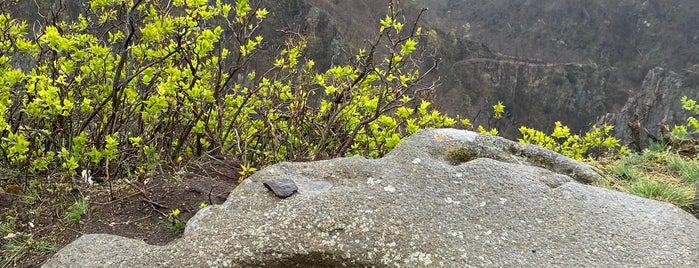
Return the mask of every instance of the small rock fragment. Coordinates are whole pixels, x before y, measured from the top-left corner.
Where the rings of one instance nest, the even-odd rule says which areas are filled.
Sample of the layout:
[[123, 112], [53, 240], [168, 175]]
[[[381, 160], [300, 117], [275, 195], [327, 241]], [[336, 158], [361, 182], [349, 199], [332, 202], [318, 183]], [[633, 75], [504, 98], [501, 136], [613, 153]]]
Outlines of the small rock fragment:
[[281, 198], [286, 198], [291, 196], [298, 191], [298, 188], [294, 181], [290, 179], [278, 179], [274, 180], [269, 180], [262, 183], [277, 196]]

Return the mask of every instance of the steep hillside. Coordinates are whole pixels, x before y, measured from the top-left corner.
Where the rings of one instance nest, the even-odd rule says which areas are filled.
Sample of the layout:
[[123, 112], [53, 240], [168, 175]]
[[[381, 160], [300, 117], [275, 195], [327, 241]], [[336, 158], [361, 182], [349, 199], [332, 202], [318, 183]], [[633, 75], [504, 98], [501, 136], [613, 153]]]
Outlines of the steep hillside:
[[[456, 62], [445, 80], [452, 85], [451, 90], [443, 90], [441, 99], [444, 106], [456, 110], [469, 111], [468, 116], [474, 119], [476, 124], [493, 125], [506, 137], [519, 137], [518, 126], [525, 125], [539, 129], [550, 129], [556, 121], [562, 120], [575, 129], [586, 129], [595, 119], [595, 111], [610, 110], [615, 100], [620, 101], [610, 90], [606, 90], [606, 82], [596, 65], [576, 64], [541, 64], [508, 60], [480, 59], [473, 58]], [[504, 118], [496, 122], [489, 117], [492, 103], [502, 101], [507, 107], [507, 112]], [[471, 89], [464, 94], [463, 88]]]
[[471, 39], [484, 42], [503, 53], [517, 57], [534, 58], [557, 63], [577, 62], [586, 63], [593, 62], [603, 66], [615, 67], [623, 79], [628, 79], [631, 85], [639, 86], [648, 70], [657, 66], [678, 69], [699, 63], [699, 27], [699, 2], [692, 0], [661, 1], [653, 0], [626, 0], [614, 1], [592, 0], [551, 0], [529, 1], [494, 0], [485, 1], [471, 0], [429, 0], [431, 10], [426, 19], [437, 28], [459, 31], [463, 24], [471, 23]]

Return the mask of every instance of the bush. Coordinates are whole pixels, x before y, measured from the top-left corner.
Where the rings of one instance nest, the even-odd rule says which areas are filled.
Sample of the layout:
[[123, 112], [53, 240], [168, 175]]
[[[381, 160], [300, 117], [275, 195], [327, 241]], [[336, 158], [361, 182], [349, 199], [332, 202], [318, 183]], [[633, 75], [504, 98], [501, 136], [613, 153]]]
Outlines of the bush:
[[[317, 72], [313, 60], [304, 57], [305, 36], [292, 33], [270, 68], [263, 71], [251, 69], [250, 63], [257, 59], [258, 49], [265, 41], [256, 31], [268, 14], [267, 10], [246, 0], [236, 0], [234, 4], [210, 4], [206, 1], [173, 1], [169, 7], [156, 0], [114, 1], [91, 0], [87, 12], [74, 21], [51, 21], [33, 37], [27, 33], [27, 23], [15, 20], [8, 14], [0, 15], [0, 27], [5, 31], [0, 37], [0, 132], [0, 162], [31, 172], [59, 169], [68, 174], [76, 174], [79, 169], [97, 169], [111, 173], [134, 169], [149, 170], [158, 161], [179, 161], [203, 154], [235, 154], [250, 168], [285, 160], [319, 159], [354, 154], [380, 156], [420, 128], [452, 126], [456, 121], [430, 108], [427, 98], [434, 88], [434, 83], [426, 83], [425, 76], [437, 65], [422, 62], [418, 40], [422, 32], [415, 21], [407, 25], [399, 20], [396, 10], [391, 9], [381, 22], [379, 35], [348, 64]], [[32, 61], [32, 68], [18, 69], [21, 61]]]
[[[696, 138], [699, 133], [699, 122], [694, 116], [689, 116], [685, 125], [674, 126], [674, 127], [671, 133], [671, 138], [676, 141], [689, 140], [693, 138]], [[691, 112], [696, 115], [699, 115], [699, 106], [695, 100], [690, 99], [686, 96], [683, 96], [681, 100], [682, 107], [683, 109]]]
[[522, 136], [519, 140], [521, 142], [535, 144], [555, 151], [577, 160], [582, 160], [590, 154], [594, 150], [599, 154], [611, 149], [617, 149], [625, 150], [620, 145], [618, 140], [609, 134], [613, 127], [606, 125], [600, 128], [595, 126], [583, 136], [571, 134], [569, 128], [560, 122], [556, 122], [554, 130], [550, 136], [544, 132], [523, 126], [519, 129]]

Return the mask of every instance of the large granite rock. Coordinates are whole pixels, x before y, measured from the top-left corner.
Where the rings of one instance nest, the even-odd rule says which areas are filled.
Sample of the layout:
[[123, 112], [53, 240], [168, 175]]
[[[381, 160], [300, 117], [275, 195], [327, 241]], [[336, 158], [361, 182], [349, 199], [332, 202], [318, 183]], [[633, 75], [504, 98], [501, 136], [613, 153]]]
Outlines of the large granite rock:
[[[699, 264], [699, 220], [672, 205], [590, 186], [583, 183], [602, 179], [591, 168], [547, 150], [470, 132], [450, 129], [420, 131], [383, 158], [374, 160], [357, 157], [302, 163], [281, 163], [261, 170], [234, 190], [223, 205], [205, 208], [190, 220], [182, 238], [164, 246], [153, 246], [132, 239], [100, 234], [85, 235], [62, 249], [46, 263], [44, 267], [252, 267], [259, 266], [282, 267], [374, 266], [381, 267], [549, 266], [640, 267], [644, 266], [695, 267]], [[293, 181], [297, 190], [290, 197], [280, 198], [271, 191], [276, 180]]]

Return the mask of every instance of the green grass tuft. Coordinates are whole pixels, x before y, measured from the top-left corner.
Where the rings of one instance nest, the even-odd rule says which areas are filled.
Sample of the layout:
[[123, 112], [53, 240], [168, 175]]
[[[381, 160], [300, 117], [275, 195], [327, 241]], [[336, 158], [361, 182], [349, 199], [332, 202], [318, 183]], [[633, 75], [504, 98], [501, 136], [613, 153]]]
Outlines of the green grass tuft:
[[668, 168], [672, 171], [678, 174], [680, 178], [684, 181], [688, 183], [696, 183], [699, 178], [699, 163], [695, 160], [686, 160], [681, 157], [677, 156], [673, 156], [668, 158]]
[[629, 193], [647, 198], [670, 203], [682, 208], [686, 208], [693, 204], [693, 195], [682, 189], [662, 182], [646, 179], [645, 179], [632, 183], [627, 189]]
[[602, 182], [595, 184], [597, 186], [617, 190], [652, 199], [671, 203], [689, 212], [693, 211], [694, 196], [699, 178], [699, 160], [686, 158], [671, 150], [665, 144], [657, 143], [639, 153], [626, 154], [617, 158], [610, 158], [597, 163], [599, 167], [611, 174]]
[[630, 181], [634, 181], [640, 179], [641, 173], [641, 172], [636, 169], [632, 164], [626, 163], [621, 163], [621, 164], [614, 166], [611, 171], [615, 175], [625, 180]]

